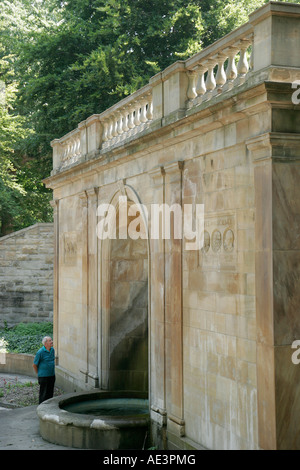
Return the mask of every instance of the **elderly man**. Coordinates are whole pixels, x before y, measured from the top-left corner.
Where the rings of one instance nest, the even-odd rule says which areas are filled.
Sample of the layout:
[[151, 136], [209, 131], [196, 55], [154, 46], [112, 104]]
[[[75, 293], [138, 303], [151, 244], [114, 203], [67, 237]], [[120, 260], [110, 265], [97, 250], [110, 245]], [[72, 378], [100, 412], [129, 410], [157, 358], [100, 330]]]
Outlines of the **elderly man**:
[[55, 378], [55, 351], [54, 351], [52, 338], [48, 336], [45, 336], [42, 341], [43, 347], [38, 350], [34, 359], [33, 367], [35, 371], [38, 375], [38, 382], [40, 386], [39, 395], [39, 404], [48, 399], [53, 397]]

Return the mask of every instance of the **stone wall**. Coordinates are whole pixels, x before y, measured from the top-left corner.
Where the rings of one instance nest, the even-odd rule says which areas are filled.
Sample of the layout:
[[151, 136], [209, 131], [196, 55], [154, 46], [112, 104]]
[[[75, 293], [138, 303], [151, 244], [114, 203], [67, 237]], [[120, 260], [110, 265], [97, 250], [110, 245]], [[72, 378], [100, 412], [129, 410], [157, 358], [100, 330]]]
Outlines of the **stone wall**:
[[39, 223], [14, 233], [5, 236], [0, 239], [0, 326], [6, 325], [11, 326], [21, 322], [31, 322], [52, 321], [53, 315], [53, 223], [43, 224]]
[[29, 354], [24, 354], [4, 353], [0, 353], [0, 373], [11, 374], [16, 374], [25, 375], [31, 377], [38, 378], [32, 367], [34, 358], [36, 356]]

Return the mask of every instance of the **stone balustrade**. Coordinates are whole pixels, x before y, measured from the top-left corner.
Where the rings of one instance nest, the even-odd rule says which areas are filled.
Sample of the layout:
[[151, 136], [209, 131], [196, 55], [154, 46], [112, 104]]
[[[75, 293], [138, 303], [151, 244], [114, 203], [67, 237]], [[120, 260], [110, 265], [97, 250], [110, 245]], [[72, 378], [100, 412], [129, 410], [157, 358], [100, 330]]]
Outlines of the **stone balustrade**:
[[79, 124], [77, 129], [72, 131], [60, 139], [56, 139], [51, 142], [53, 149], [53, 167], [62, 169], [79, 161], [83, 156], [102, 149], [108, 149], [130, 137], [134, 136], [148, 127], [153, 118], [153, 108], [151, 87], [148, 85], [121, 101], [101, 114], [94, 115]]
[[[57, 173], [69, 166], [87, 160], [92, 156], [106, 152], [116, 147], [139, 137], [155, 129], [169, 124], [197, 110], [199, 106], [205, 106], [211, 99], [220, 96], [228, 96], [227, 92], [233, 93], [246, 83], [249, 76], [256, 74], [259, 80], [292, 81], [297, 78], [294, 71], [298, 63], [299, 35], [294, 35], [281, 20], [282, 15], [294, 15], [295, 20], [299, 13], [297, 6], [283, 4], [279, 2], [271, 2], [250, 14], [248, 22], [185, 61], [178, 61], [152, 77], [147, 85], [100, 114], [95, 114], [79, 124], [77, 128], [60, 139], [55, 139], [51, 144], [53, 148], [53, 173]], [[289, 68], [283, 77], [280, 67]], [[289, 37], [289, 41], [281, 42], [280, 37]]]
[[253, 69], [253, 32], [247, 35], [243, 35], [231, 45], [224, 48], [222, 44], [218, 51], [210, 51], [208, 47], [199, 58], [195, 64], [194, 59], [190, 67], [188, 60], [186, 64], [188, 71], [187, 107], [190, 108], [194, 105], [198, 105], [205, 101], [209, 100], [214, 96], [232, 89], [234, 86], [238, 86], [243, 84], [249, 71]]
[[131, 99], [126, 99], [120, 102], [117, 106], [113, 107], [106, 111], [100, 116], [103, 124], [102, 144], [102, 148], [107, 148], [123, 141], [127, 138], [137, 134], [139, 132], [147, 127], [153, 118], [153, 111], [152, 94], [149, 86], [138, 91], [142, 92], [130, 96]]
[[77, 128], [66, 135], [60, 139], [56, 139], [53, 141], [51, 143], [53, 150], [53, 166], [57, 165], [61, 168], [76, 162], [80, 156], [82, 152], [80, 134], [80, 130]]
[[76, 130], [72, 136], [63, 143], [63, 149], [62, 161], [65, 162], [70, 162], [75, 156], [75, 158], [81, 154], [80, 135], [80, 133]]

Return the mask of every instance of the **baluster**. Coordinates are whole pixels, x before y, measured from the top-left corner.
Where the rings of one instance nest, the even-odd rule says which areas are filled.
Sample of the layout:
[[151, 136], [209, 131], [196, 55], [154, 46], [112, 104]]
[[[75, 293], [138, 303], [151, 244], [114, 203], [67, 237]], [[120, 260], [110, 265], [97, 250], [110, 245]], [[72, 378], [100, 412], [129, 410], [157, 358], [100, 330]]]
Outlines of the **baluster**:
[[196, 87], [197, 99], [197, 104], [199, 104], [202, 102], [203, 96], [206, 92], [205, 77], [205, 72], [207, 71], [207, 67], [203, 66], [204, 65], [199, 65], [197, 69], [198, 74], [198, 78]]
[[228, 53], [228, 64], [226, 72], [227, 81], [226, 86], [226, 90], [230, 90], [233, 86], [233, 81], [236, 79], [237, 75], [237, 69], [235, 63], [235, 57], [238, 51], [238, 48], [234, 47], [230, 47], [227, 49]]
[[108, 122], [106, 119], [103, 123], [103, 131], [102, 140], [103, 142], [107, 142], [108, 140]]
[[112, 117], [109, 117], [108, 122], [108, 140], [111, 140], [113, 137], [113, 131], [114, 123]]
[[251, 52], [249, 62], [249, 67], [252, 72], [254, 68], [254, 38], [252, 34], [249, 39], [251, 46]]
[[125, 133], [128, 132], [129, 129], [128, 124], [128, 110], [127, 112], [126, 108], [123, 108], [122, 112], [123, 124], [123, 130]]
[[132, 108], [131, 109], [129, 113], [129, 117], [128, 124], [129, 129], [133, 129], [135, 127], [134, 120], [134, 108], [131, 103], [130, 105], [128, 105]]
[[74, 156], [76, 156], [77, 146], [77, 140], [75, 136], [73, 143], [74, 141], [73, 146], [72, 158]]
[[73, 144], [73, 148], [72, 157], [76, 156], [77, 154], [77, 139], [78, 138], [74, 137]]
[[246, 54], [247, 49], [249, 45], [248, 41], [246, 42], [243, 41], [242, 45], [241, 46], [239, 62], [238, 61], [237, 69], [238, 75], [246, 75], [249, 69], [249, 67]]
[[122, 114], [118, 112], [117, 117], [118, 115], [117, 122], [117, 131], [118, 135], [121, 135], [123, 132], [123, 123]]
[[251, 56], [250, 54], [249, 65], [249, 67], [251, 71], [254, 69], [254, 49], [252, 44]]
[[227, 80], [226, 74], [224, 68], [224, 64], [227, 57], [225, 54], [221, 53], [219, 53], [216, 58], [217, 60], [218, 66], [216, 76], [216, 82], [217, 92], [220, 93]]
[[134, 127], [134, 109], [130, 103], [129, 105], [129, 112], [128, 125], [129, 129], [133, 129]]
[[148, 120], [151, 121], [153, 118], [153, 106], [152, 95], [149, 95], [148, 99], [147, 100], [147, 111], [146, 115]]
[[136, 127], [140, 125], [141, 121], [140, 120], [140, 105], [138, 102], [135, 106], [135, 108], [134, 123]]
[[77, 136], [76, 141], [76, 148], [75, 153], [77, 156], [80, 155], [80, 140]]
[[211, 59], [210, 58], [207, 62], [208, 68], [208, 72], [207, 76], [206, 83], [205, 82], [207, 93], [206, 91], [205, 99], [208, 100], [212, 97], [212, 93], [213, 91], [216, 87], [216, 83], [214, 75], [214, 68], [216, 64], [215, 60]]
[[67, 147], [65, 143], [61, 144], [63, 145], [63, 157], [62, 157], [64, 161], [66, 159], [67, 149]]
[[249, 66], [247, 59], [247, 50], [249, 46], [252, 43], [248, 40], [244, 39], [240, 41], [240, 56], [239, 61], [237, 66], [238, 78], [238, 85], [240, 85], [245, 82], [245, 79], [247, 72], [248, 74]]
[[146, 123], [147, 122], [146, 109], [147, 103], [146, 99], [142, 98], [140, 104], [141, 102], [141, 109], [140, 120], [142, 123]]
[[112, 137], [116, 137], [118, 134], [117, 130], [118, 124], [117, 116], [113, 116], [112, 121], [113, 122], [112, 127]]
[[70, 140], [70, 145], [69, 158], [73, 158], [72, 157], [74, 154], [74, 140], [72, 137]]
[[67, 142], [66, 153], [66, 159], [69, 159], [71, 147], [70, 141]]
[[197, 96], [196, 87], [197, 71], [195, 70], [188, 70], [187, 74], [188, 78], [188, 86], [187, 93], [188, 103], [188, 107], [191, 107], [193, 103], [192, 102]]

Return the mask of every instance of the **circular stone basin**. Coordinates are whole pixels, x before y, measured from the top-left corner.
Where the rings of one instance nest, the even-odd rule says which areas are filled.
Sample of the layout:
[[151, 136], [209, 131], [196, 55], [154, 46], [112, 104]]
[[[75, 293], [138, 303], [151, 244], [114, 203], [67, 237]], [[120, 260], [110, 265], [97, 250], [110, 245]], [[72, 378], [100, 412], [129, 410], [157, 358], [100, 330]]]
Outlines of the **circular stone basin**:
[[100, 398], [102, 399], [79, 401], [81, 402], [69, 403], [60, 407], [67, 411], [73, 413], [85, 414], [106, 417], [115, 416], [121, 417], [125, 416], [130, 417], [145, 416], [149, 415], [148, 400], [137, 398]]
[[41, 436], [48, 441], [60, 445], [77, 448], [109, 450], [142, 449], [147, 446], [149, 422], [149, 410], [148, 401], [144, 392], [118, 392], [100, 391], [98, 392], [91, 392], [67, 394], [47, 400], [37, 407], [37, 412], [39, 419]]

